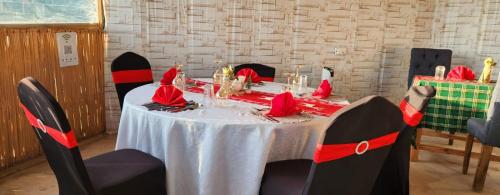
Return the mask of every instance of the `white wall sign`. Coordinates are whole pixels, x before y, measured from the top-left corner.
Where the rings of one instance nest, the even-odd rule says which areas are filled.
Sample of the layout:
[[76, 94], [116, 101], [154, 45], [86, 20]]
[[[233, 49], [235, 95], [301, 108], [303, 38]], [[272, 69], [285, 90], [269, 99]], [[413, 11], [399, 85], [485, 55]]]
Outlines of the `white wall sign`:
[[59, 32], [61, 33], [56, 33], [57, 42], [59, 58], [60, 67], [63, 67], [77, 65], [79, 64], [77, 46], [77, 36], [76, 32]]

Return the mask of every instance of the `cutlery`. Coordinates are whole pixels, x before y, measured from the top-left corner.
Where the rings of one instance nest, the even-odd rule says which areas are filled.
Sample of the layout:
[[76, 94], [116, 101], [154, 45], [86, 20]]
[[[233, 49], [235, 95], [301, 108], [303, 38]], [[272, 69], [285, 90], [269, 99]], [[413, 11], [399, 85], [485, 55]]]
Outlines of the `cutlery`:
[[280, 121], [270, 116], [266, 115], [260, 112], [266, 110], [264, 109], [259, 109], [255, 108], [250, 112], [253, 114], [257, 116], [263, 117], [264, 118], [268, 120], [273, 122], [280, 123]]

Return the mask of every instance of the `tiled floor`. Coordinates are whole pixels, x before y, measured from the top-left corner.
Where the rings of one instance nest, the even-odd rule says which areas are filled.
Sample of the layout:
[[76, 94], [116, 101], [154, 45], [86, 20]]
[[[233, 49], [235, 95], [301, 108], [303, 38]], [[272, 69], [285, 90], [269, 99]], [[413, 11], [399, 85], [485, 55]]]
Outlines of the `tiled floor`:
[[[472, 191], [471, 188], [477, 160], [471, 160], [470, 173], [467, 175], [461, 175], [461, 168], [462, 158], [455, 156], [431, 153], [423, 151], [421, 154], [421, 160], [411, 164], [411, 194], [425, 194], [454, 195], [479, 194]], [[48, 165], [45, 163], [21, 171], [5, 178], [0, 179], [0, 195], [43, 195], [48, 194], [53, 195], [58, 194], [56, 181]], [[81, 147], [82, 155], [86, 158], [108, 151], [113, 150], [115, 142], [115, 136], [106, 136], [90, 144]], [[491, 162], [483, 194], [486, 195], [500, 194], [500, 162]], [[437, 143], [447, 143], [447, 140], [437, 140], [425, 140]], [[463, 144], [458, 141], [455, 147], [463, 148]]]

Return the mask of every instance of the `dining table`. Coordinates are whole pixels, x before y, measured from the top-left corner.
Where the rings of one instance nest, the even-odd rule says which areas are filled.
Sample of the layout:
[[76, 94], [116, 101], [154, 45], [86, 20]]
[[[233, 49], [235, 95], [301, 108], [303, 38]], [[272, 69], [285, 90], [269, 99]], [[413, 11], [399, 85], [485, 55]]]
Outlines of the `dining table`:
[[[414, 77], [413, 86], [431, 86], [435, 88], [436, 94], [429, 102], [427, 107], [423, 112], [423, 117], [416, 131], [415, 138], [415, 148], [412, 149], [412, 161], [419, 161], [419, 150], [425, 150], [433, 152], [463, 156], [465, 153], [464, 149], [458, 149], [454, 147], [447, 147], [436, 144], [430, 144], [422, 143], [422, 136], [440, 137], [448, 139], [448, 145], [453, 145], [455, 140], [462, 141], [466, 141], [467, 127], [467, 121], [472, 118], [486, 119], [491, 97], [492, 97], [494, 86], [492, 83], [481, 83], [471, 80], [449, 79], [437, 79], [433, 76], [425, 76], [419, 75]], [[491, 160], [499, 161], [500, 157], [493, 155]]]
[[457, 80], [452, 79], [440, 80], [430, 76], [416, 76], [414, 79], [414, 86], [433, 86], [436, 90], [436, 96], [430, 99], [429, 104], [424, 112], [424, 116], [419, 126], [421, 128], [427, 128], [440, 131], [447, 131], [453, 133], [458, 132], [467, 133], [467, 120], [471, 118], [476, 118], [485, 119], [489, 106], [494, 87], [494, 85], [490, 83], [480, 83], [473, 81]]
[[307, 95], [315, 89], [307, 88], [307, 93], [295, 96], [298, 106], [302, 110], [301, 114], [285, 117], [273, 117], [271, 121], [264, 115], [265, 109], [269, 109], [273, 96], [282, 92], [284, 84], [273, 82], [265, 82], [261, 85], [253, 86], [250, 93], [245, 93], [234, 95], [227, 99], [214, 99], [204, 94], [203, 86], [211, 83], [212, 79], [197, 78], [193, 86], [188, 87], [183, 91], [183, 95], [186, 100], [195, 102], [201, 105], [196, 109], [174, 112], [150, 110], [143, 105], [152, 102], [151, 98], [160, 84], [156, 83], [144, 85], [131, 90], [125, 97], [118, 130], [116, 149], [132, 148], [148, 153], [163, 161], [167, 169], [167, 182], [168, 194], [173, 195], [258, 195], [266, 163], [283, 160], [294, 159], [312, 159], [317, 144], [322, 141], [324, 133], [328, 128], [336, 111], [350, 103], [343, 98], [320, 99]]

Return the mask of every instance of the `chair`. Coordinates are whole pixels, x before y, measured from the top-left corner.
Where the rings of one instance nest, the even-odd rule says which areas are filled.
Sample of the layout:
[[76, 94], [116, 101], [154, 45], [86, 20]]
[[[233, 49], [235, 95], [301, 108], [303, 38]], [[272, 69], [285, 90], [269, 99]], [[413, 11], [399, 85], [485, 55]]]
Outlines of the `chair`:
[[410, 151], [412, 136], [414, 135], [416, 128], [423, 116], [423, 112], [426, 108], [431, 98], [435, 96], [436, 91], [433, 87], [427, 86], [412, 86], [400, 104], [400, 108], [403, 114], [403, 126], [396, 141], [393, 145], [389, 154], [379, 175], [375, 186], [371, 194], [390, 195], [409, 195], [409, 179]]
[[344, 195], [357, 194], [369, 194], [372, 190], [384, 162], [390, 151], [391, 145], [397, 138], [402, 121], [401, 111], [393, 104], [384, 98], [377, 96], [368, 96], [338, 111], [335, 115], [332, 123], [327, 130], [322, 144], [318, 144], [312, 161], [304, 159], [298, 160], [289, 160], [267, 163], [261, 184], [260, 195], [282, 194], [290, 195], [301, 194], [340, 194]]
[[253, 64], [242, 64], [234, 67], [234, 70], [235, 74], [240, 70], [246, 68], [250, 68], [254, 70], [264, 82], [265, 81], [273, 82], [275, 77], [275, 68], [266, 65], [260, 64], [251, 63]]
[[126, 52], [118, 57], [112, 61], [111, 66], [112, 78], [116, 89], [120, 104], [120, 108], [123, 108], [123, 103], [125, 95], [130, 91], [135, 88], [146, 84], [153, 83], [153, 76], [150, 64], [147, 59], [135, 53], [131, 52]]
[[451, 64], [452, 55], [452, 51], [447, 49], [440, 49], [418, 48], [413, 48], [411, 51], [411, 56], [409, 72], [408, 77], [408, 88], [412, 87], [414, 76], [419, 75], [433, 76], [435, 73], [435, 69], [437, 65], [442, 65], [446, 67], [445, 76], [449, 72]]
[[28, 120], [39, 140], [50, 166], [55, 174], [58, 183], [60, 195], [130, 195], [145, 194], [166, 195], [166, 169], [162, 161], [140, 151], [129, 149], [120, 150], [100, 155], [86, 160], [82, 160], [74, 132], [71, 128], [63, 110], [57, 102], [41, 84], [30, 76], [21, 80], [18, 86], [18, 93], [22, 108]]
[[470, 118], [467, 122], [467, 129], [469, 134], [466, 142], [464, 159], [463, 164], [463, 174], [467, 174], [474, 140], [474, 138], [478, 139], [481, 143], [482, 147], [478, 164], [473, 183], [473, 190], [479, 192], [483, 190], [486, 175], [493, 147], [500, 147], [500, 82], [497, 82], [492, 96], [487, 114], [487, 119]]
[[332, 68], [328, 67], [324, 67], [322, 68], [321, 77], [321, 81], [326, 80], [330, 83], [331, 86], [333, 86], [333, 84], [334, 70]]

